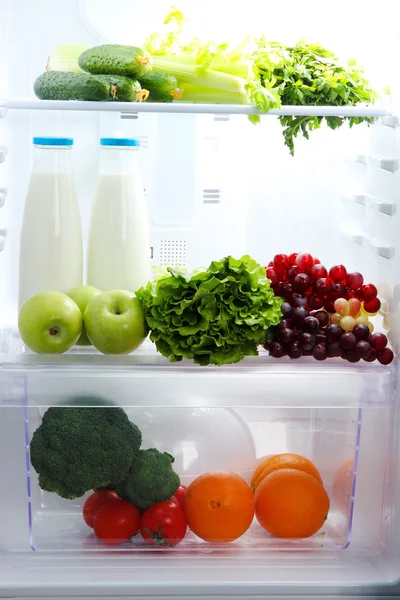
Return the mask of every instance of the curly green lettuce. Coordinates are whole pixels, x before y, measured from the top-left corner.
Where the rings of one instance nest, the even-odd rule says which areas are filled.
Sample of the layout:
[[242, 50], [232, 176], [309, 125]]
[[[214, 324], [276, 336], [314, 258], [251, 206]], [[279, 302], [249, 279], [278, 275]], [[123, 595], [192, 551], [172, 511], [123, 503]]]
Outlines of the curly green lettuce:
[[258, 355], [257, 345], [264, 343], [268, 328], [278, 324], [282, 318], [281, 307], [283, 300], [275, 295], [266, 276], [265, 269], [249, 256], [243, 256], [239, 261], [229, 256], [220, 261], [212, 262], [208, 269], [192, 275], [178, 269], [168, 268], [168, 273], [135, 293], [142, 302], [146, 320], [151, 331], [150, 338], [155, 344], [159, 352], [174, 362], [189, 359], [200, 365], [236, 363], [245, 357]]

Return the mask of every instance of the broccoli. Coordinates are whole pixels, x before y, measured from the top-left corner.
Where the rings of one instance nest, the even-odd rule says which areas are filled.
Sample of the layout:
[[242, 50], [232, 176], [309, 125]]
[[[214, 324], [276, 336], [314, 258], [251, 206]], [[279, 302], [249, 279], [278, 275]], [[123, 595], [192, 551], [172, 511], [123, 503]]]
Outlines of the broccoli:
[[137, 426], [130, 422], [125, 412], [119, 407], [78, 407], [74, 408], [64, 407], [52, 407], [47, 410], [38, 429], [34, 432], [30, 446], [30, 452], [32, 465], [39, 475], [39, 485], [44, 490], [56, 493], [62, 497], [70, 499], [82, 496], [88, 490], [110, 486], [114, 487], [126, 477], [140, 447], [142, 439], [141, 433]]
[[119, 496], [131, 503], [140, 510], [144, 510], [156, 503], [170, 499], [177, 490], [180, 485], [180, 480], [178, 474], [173, 471], [172, 464], [175, 458], [166, 452], [162, 453], [157, 450], [152, 448], [147, 450], [140, 450], [136, 459], [132, 464], [126, 479], [116, 486], [116, 491]]

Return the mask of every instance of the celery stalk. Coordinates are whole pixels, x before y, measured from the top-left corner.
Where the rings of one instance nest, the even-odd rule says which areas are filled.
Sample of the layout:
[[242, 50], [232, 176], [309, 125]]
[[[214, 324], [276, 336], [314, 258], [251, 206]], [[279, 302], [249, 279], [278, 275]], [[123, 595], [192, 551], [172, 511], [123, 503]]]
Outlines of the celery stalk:
[[65, 44], [57, 47], [51, 52], [46, 65], [46, 71], [57, 71], [78, 72], [82, 72], [78, 64], [78, 57], [88, 48], [82, 44]]
[[[210, 70], [221, 72], [236, 76], [245, 79], [255, 76], [252, 70], [252, 62], [248, 60], [244, 60], [242, 61], [233, 62], [223, 61], [216, 61], [211, 64]], [[195, 69], [198, 69], [201, 74], [201, 64], [198, 63], [196, 56], [178, 55], [167, 55], [160, 57], [153, 57], [153, 63], [156, 58], [171, 63], [179, 65], [186, 65], [191, 66]]]
[[252, 61], [238, 61], [233, 63], [225, 62], [218, 62], [212, 63], [212, 69], [216, 71], [222, 72], [236, 76], [247, 80], [255, 76], [252, 69]]
[[234, 75], [211, 70], [206, 70], [200, 73], [196, 72], [196, 66], [174, 63], [154, 56], [152, 57], [153, 65], [153, 71], [167, 73], [175, 76], [180, 81], [185, 81], [192, 84], [240, 94], [245, 93], [245, 89], [246, 81], [243, 79]]
[[249, 98], [246, 93], [229, 92], [200, 86], [191, 84], [186, 82], [181, 82], [182, 96], [177, 102], [181, 102], [205, 104], [250, 104]]

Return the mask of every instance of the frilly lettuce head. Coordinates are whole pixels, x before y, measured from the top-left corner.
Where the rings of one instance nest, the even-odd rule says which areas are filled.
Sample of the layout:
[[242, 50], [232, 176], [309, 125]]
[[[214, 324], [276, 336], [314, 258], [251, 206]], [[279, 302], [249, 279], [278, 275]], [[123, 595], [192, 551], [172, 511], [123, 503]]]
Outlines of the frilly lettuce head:
[[266, 276], [265, 269], [249, 256], [243, 256], [239, 261], [229, 256], [218, 262], [212, 262], [208, 269], [192, 274], [168, 267], [168, 272], [138, 291], [136, 295], [142, 302], [147, 323], [151, 331], [150, 338], [155, 344], [159, 352], [174, 362], [189, 359], [200, 365], [236, 363], [246, 356], [258, 355], [257, 345], [264, 343], [267, 329], [279, 323], [282, 317], [281, 306], [283, 300], [275, 295]]

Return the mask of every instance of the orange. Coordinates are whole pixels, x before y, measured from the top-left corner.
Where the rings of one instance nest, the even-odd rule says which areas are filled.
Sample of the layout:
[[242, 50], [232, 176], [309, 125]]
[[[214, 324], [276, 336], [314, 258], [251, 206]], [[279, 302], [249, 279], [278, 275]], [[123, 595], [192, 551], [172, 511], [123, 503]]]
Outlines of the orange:
[[304, 457], [296, 454], [287, 453], [285, 454], [279, 454], [271, 456], [265, 459], [255, 470], [251, 480], [250, 486], [254, 493], [263, 479], [269, 474], [278, 469], [285, 468], [296, 469], [308, 473], [317, 479], [322, 485], [322, 479], [317, 469], [311, 461]]
[[314, 477], [308, 473], [295, 469], [279, 469], [269, 474], [258, 486], [255, 495], [255, 507], [257, 520], [264, 529], [272, 535], [279, 538], [305, 538], [313, 535], [321, 528], [325, 521], [330, 507], [329, 498], [321, 483]]
[[342, 513], [347, 514], [349, 507], [352, 488], [354, 469], [354, 462], [351, 457], [342, 464], [336, 473], [333, 481], [332, 494], [333, 503]]
[[254, 515], [254, 497], [248, 484], [237, 474], [229, 472], [212, 472], [203, 474], [194, 480], [189, 486], [185, 496], [184, 509], [189, 528], [199, 537], [208, 542], [223, 543], [233, 541], [243, 535], [251, 525]]

